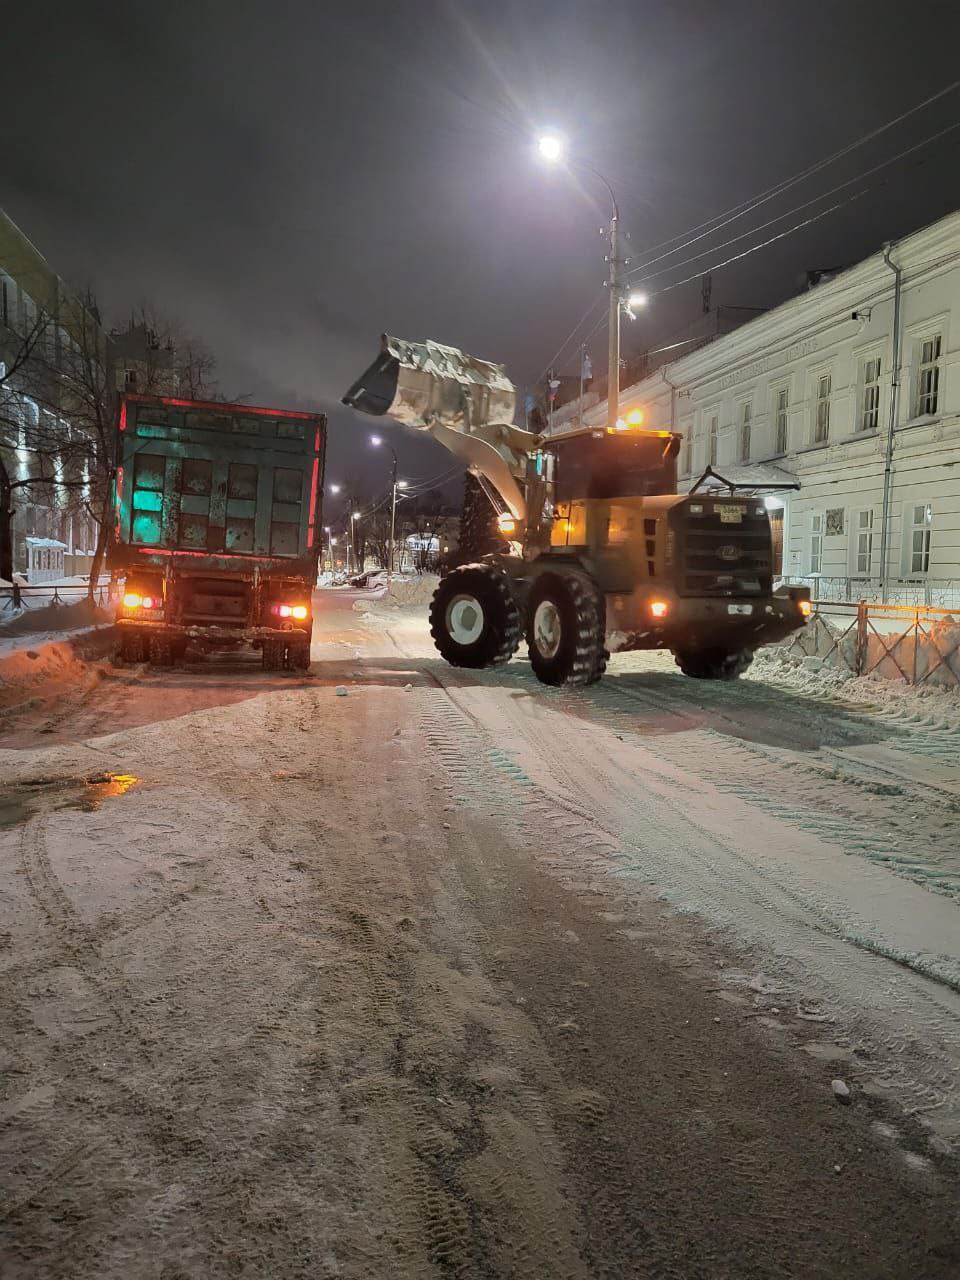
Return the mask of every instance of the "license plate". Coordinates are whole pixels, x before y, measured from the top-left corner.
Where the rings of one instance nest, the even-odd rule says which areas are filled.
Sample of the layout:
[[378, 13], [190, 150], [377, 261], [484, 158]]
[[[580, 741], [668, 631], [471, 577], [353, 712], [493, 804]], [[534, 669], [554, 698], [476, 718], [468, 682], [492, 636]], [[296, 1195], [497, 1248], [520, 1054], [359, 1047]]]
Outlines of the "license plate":
[[732, 615], [751, 615], [754, 607], [750, 604], [738, 604], [732, 603], [728, 605], [728, 613]]
[[719, 512], [721, 523], [741, 523], [743, 518], [744, 508], [738, 505], [718, 504], [716, 510]]

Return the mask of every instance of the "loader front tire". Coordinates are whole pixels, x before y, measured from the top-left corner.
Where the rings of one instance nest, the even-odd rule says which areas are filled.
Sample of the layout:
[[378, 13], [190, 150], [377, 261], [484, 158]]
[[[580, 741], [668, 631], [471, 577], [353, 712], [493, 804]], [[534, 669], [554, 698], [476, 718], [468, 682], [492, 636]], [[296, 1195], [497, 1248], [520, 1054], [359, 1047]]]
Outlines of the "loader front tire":
[[605, 671], [608, 654], [604, 648], [605, 626], [605, 602], [594, 582], [584, 573], [575, 571], [564, 573], [545, 573], [534, 582], [529, 595], [527, 609], [527, 640], [529, 657], [534, 673], [541, 682], [550, 685], [589, 685], [599, 680]]
[[437, 648], [443, 658], [453, 666], [476, 669], [506, 664], [515, 653], [521, 638], [520, 614], [510, 583], [506, 576], [490, 564], [471, 564], [458, 567], [440, 581], [430, 607], [430, 629]]

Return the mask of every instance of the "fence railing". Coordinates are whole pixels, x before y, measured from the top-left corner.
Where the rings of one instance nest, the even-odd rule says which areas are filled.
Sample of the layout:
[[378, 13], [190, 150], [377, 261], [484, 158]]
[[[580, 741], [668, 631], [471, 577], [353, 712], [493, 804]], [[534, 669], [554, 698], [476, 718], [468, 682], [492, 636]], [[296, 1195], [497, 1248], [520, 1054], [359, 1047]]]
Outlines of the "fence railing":
[[[0, 620], [6, 615], [28, 609], [36, 609], [54, 605], [73, 604], [88, 598], [89, 590], [86, 584], [47, 584], [23, 585], [14, 583], [9, 586], [0, 587]], [[109, 581], [103, 581], [95, 587], [93, 598], [98, 605], [107, 606], [116, 596], [116, 589]]]
[[952, 688], [960, 687], [960, 622], [950, 610], [921, 607], [816, 600], [807, 626], [793, 635], [784, 647], [795, 655], [815, 657], [859, 677], [873, 673], [913, 685], [929, 684]]
[[[867, 576], [808, 575], [804, 576], [783, 576], [776, 579], [776, 585], [806, 586], [810, 588], [812, 597], [821, 602], [854, 603], [863, 600], [880, 603], [883, 593], [883, 582], [879, 577]], [[901, 577], [887, 579], [887, 603], [898, 606], [949, 609], [960, 609], [960, 579], [937, 579]]]

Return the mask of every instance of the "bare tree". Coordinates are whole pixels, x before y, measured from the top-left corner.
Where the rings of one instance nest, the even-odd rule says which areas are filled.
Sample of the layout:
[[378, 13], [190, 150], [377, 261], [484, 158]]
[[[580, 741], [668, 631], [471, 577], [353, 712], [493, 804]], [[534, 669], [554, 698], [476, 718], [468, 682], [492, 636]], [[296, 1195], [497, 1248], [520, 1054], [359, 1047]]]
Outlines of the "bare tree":
[[87, 440], [74, 426], [65, 403], [63, 380], [57, 370], [56, 349], [63, 331], [58, 329], [51, 308], [38, 307], [35, 318], [21, 335], [11, 331], [4, 348], [10, 360], [0, 367], [0, 577], [12, 581], [14, 569], [13, 525], [18, 502], [40, 502], [66, 510], [69, 503], [79, 502], [90, 477], [92, 460]]

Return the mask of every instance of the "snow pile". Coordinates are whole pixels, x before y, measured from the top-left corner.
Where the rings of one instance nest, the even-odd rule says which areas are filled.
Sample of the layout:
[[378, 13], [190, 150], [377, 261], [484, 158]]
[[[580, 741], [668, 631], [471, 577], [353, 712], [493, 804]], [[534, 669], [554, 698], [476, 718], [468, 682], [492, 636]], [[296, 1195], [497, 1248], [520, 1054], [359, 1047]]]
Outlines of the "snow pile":
[[937, 686], [930, 682], [915, 686], [874, 673], [860, 678], [815, 656], [801, 656], [782, 646], [770, 646], [759, 649], [746, 678], [772, 684], [815, 697], [831, 697], [841, 690], [844, 703], [861, 703], [873, 709], [880, 707], [886, 712], [932, 717], [949, 727], [960, 729], [960, 688]]
[[409, 577], [392, 576], [383, 597], [384, 604], [400, 607], [407, 606], [423, 606], [429, 604], [439, 582], [439, 576], [434, 574], [425, 574]]
[[98, 606], [88, 599], [84, 598], [68, 603], [51, 603], [39, 608], [32, 607], [11, 615], [9, 622], [0, 614], [0, 638], [12, 637], [30, 634], [66, 631], [109, 623], [113, 621], [113, 611]]
[[[960, 681], [960, 621], [949, 615], [932, 622], [921, 621], [920, 627], [897, 632], [878, 634], [872, 627], [868, 628], [862, 664], [864, 671], [892, 681], [916, 680], [947, 689], [956, 689]], [[855, 672], [857, 664], [857, 628], [847, 623], [839, 627], [820, 615], [780, 650], [800, 659], [818, 660], [848, 675]]]

